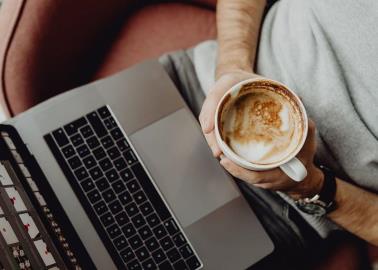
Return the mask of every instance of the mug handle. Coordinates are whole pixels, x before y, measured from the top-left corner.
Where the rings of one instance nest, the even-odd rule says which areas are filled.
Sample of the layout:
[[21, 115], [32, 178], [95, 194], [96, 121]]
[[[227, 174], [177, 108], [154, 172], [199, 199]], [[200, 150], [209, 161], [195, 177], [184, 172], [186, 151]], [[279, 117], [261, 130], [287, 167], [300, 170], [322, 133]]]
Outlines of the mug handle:
[[307, 171], [305, 167], [300, 160], [295, 157], [286, 163], [280, 166], [281, 170], [288, 176], [293, 180], [297, 182], [301, 182], [307, 175]]

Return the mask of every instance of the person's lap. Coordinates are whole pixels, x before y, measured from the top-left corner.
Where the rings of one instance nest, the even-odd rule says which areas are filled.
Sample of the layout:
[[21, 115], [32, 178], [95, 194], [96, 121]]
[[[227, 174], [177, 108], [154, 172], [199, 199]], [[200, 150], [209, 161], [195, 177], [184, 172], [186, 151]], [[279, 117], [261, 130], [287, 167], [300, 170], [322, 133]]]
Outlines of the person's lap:
[[[260, 220], [275, 245], [275, 251], [269, 256], [257, 265], [249, 269], [274, 269], [279, 266], [282, 269], [295, 269], [297, 264], [300, 266], [303, 259], [305, 250], [321, 242], [321, 238], [303, 219], [292, 207], [277, 194], [273, 192], [252, 187], [239, 180], [236, 180], [240, 189]], [[193, 64], [193, 50], [185, 50], [163, 55], [159, 60], [171, 78], [194, 115], [198, 118], [205, 95], [202, 89]]]

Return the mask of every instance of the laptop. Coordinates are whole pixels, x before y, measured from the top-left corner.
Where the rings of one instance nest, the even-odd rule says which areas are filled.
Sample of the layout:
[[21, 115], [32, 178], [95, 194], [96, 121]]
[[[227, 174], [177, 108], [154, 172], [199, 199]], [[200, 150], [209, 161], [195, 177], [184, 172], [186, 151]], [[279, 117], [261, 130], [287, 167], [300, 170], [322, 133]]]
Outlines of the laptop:
[[147, 61], [110, 77], [75, 89], [50, 99], [13, 118], [6, 121], [0, 125], [0, 230], [0, 269], [191, 269], [246, 269], [273, 251], [273, 244], [232, 179], [212, 156], [196, 120], [164, 70], [157, 61]]

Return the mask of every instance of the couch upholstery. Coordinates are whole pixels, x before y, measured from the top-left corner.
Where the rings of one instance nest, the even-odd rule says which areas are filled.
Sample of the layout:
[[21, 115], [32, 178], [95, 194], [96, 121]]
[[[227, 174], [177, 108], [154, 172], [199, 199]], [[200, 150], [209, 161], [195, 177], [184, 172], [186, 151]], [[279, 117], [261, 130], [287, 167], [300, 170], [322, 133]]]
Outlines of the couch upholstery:
[[[155, 57], [165, 52], [189, 47], [203, 40], [216, 37], [215, 18], [215, 11], [216, 0], [200, 0], [168, 2], [128, 0], [114, 0], [100, 1], [82, 0], [78, 1], [58, 0], [51, 1], [41, 0], [5, 0], [0, 10], [0, 94], [1, 102], [8, 116], [13, 116], [50, 97], [95, 79], [107, 76], [145, 59]], [[362, 252], [367, 246], [359, 241], [342, 238], [338, 239], [329, 239], [331, 248], [320, 262], [316, 263], [311, 269], [341, 269], [345, 270], [360, 269], [366, 253]], [[377, 248], [369, 247], [369, 254], [372, 261], [378, 259]]]

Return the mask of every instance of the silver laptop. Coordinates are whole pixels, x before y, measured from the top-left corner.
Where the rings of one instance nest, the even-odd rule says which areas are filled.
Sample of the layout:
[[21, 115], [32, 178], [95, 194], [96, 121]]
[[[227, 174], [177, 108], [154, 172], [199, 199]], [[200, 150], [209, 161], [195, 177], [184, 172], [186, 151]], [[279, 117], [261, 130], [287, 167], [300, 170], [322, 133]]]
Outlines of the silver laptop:
[[[234, 270], [247, 268], [272, 252], [274, 246], [232, 179], [212, 156], [197, 122], [161, 66], [156, 61], [149, 61], [105, 79], [78, 88], [55, 97], [3, 123], [0, 128], [2, 141], [11, 155], [1, 157], [1, 170], [6, 170], [14, 181], [13, 188], [23, 200], [39, 232], [36, 236], [24, 234], [18, 238], [24, 237], [29, 263], [37, 269], [63, 269], [67, 268], [98, 269], [227, 269]], [[0, 188], [12, 188], [4, 182]]]

